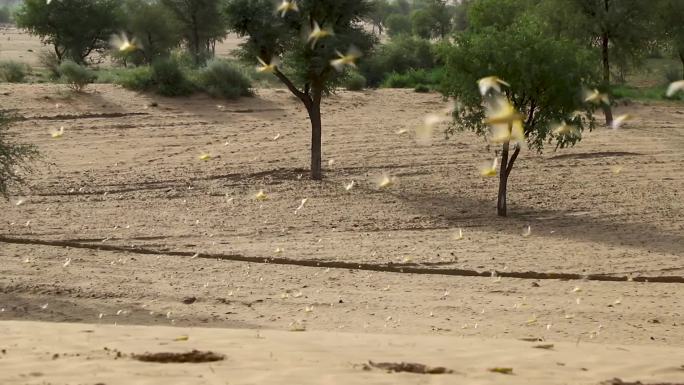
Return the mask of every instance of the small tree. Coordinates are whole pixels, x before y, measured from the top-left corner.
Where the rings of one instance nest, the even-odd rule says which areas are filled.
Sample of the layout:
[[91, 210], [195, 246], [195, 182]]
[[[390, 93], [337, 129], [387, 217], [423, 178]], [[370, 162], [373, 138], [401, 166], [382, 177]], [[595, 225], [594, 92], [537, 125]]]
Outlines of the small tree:
[[120, 0], [66, 0], [52, 1], [48, 4], [45, 0], [26, 0], [16, 13], [15, 18], [18, 26], [26, 29], [31, 33], [39, 36], [44, 44], [52, 45], [55, 53], [60, 61], [67, 58], [80, 64], [85, 62], [86, 58], [92, 53], [96, 52], [103, 53], [108, 49], [110, 36], [118, 31], [121, 26]]
[[373, 33], [377, 29], [379, 35], [382, 35], [385, 28], [385, 22], [388, 16], [390, 15], [392, 8], [388, 0], [371, 0], [372, 7], [372, 11], [368, 14], [368, 21], [373, 27]]
[[[228, 0], [227, 13], [230, 27], [241, 36], [248, 36], [247, 40], [242, 46], [245, 56], [257, 58], [271, 65], [271, 70], [278, 78], [306, 107], [311, 123], [312, 130], [311, 143], [311, 179], [322, 180], [321, 161], [321, 101], [324, 94], [332, 91], [344, 77], [344, 72], [339, 72], [331, 65], [331, 61], [339, 58], [336, 52], [346, 52], [352, 44], [365, 53], [371, 47], [375, 39], [365, 30], [362, 23], [367, 17], [372, 8], [367, 0], [302, 0], [297, 2], [298, 10], [277, 14], [272, 0]], [[305, 37], [317, 28], [325, 32], [307, 42]], [[272, 66], [282, 54], [283, 65]]]
[[[644, 52], [654, 34], [655, 18], [652, 17], [655, 7], [653, 2], [638, 0], [551, 0], [560, 8], [550, 7], [549, 11], [562, 18], [561, 26], [566, 26], [571, 32], [570, 37], [578, 38], [586, 44], [599, 49], [602, 74], [602, 88], [604, 92], [610, 92], [611, 80], [611, 70], [614, 58], [625, 64], [629, 59], [638, 59]], [[607, 104], [603, 107], [607, 125], [611, 125], [613, 120], [611, 106]], [[578, 17], [573, 17], [572, 13], [577, 13]], [[568, 17], [573, 21], [567, 24]], [[580, 28], [576, 28], [579, 22]]]
[[396, 14], [389, 15], [385, 21], [385, 24], [388, 30], [388, 34], [392, 37], [404, 34], [406, 35], [410, 35], [412, 31], [412, 27], [411, 20], [408, 16], [401, 14], [396, 13]]
[[158, 58], [167, 56], [173, 48], [179, 46], [181, 41], [180, 29], [180, 25], [174, 14], [166, 7], [158, 1], [149, 2], [137, 0], [127, 0], [124, 4], [124, 8], [126, 16], [126, 30], [140, 42], [140, 46], [132, 55], [138, 56], [137, 61], [149, 64]]
[[[499, 29], [489, 26], [477, 26], [472, 30], [459, 35], [453, 45], [443, 45], [441, 49], [442, 56], [446, 63], [446, 75], [443, 87], [445, 95], [455, 98], [464, 106], [454, 113], [455, 124], [450, 128], [450, 132], [464, 129], [471, 130], [482, 136], [491, 136], [492, 132], [485, 120], [487, 115], [477, 83], [479, 79], [496, 74], [510, 84], [510, 88], [503, 87], [502, 92], [512, 105], [511, 115], [516, 119], [493, 119], [491, 129], [500, 129], [502, 123], [507, 136], [494, 131], [501, 146], [500, 153], [499, 189], [496, 212], [501, 216], [507, 216], [507, 189], [508, 179], [522, 148], [520, 141], [512, 147], [516, 125], [523, 125], [522, 138], [530, 148], [541, 152], [545, 144], [555, 140], [557, 147], [572, 146], [581, 139], [581, 135], [567, 134], [562, 131], [553, 132], [553, 124], [565, 122], [575, 127], [578, 133], [586, 128], [592, 128], [594, 121], [590, 110], [584, 115], [574, 113], [579, 110], [589, 110], [589, 106], [584, 105], [580, 96], [582, 85], [591, 83], [595, 78], [591, 53], [569, 40], [557, 40], [550, 36], [542, 23], [530, 17], [522, 17], [509, 26]], [[491, 104], [492, 93], [486, 93], [485, 100]]]
[[161, 0], [163, 5], [167, 7], [175, 16], [180, 23], [180, 32], [193, 58], [195, 65], [199, 65], [203, 63], [215, 53], [215, 45], [217, 41], [221, 41], [226, 35], [227, 28], [224, 16], [221, 11], [222, 0]]
[[0, 111], [0, 195], [5, 198], [9, 198], [10, 189], [23, 181], [21, 173], [31, 171], [28, 162], [37, 158], [38, 154], [37, 150], [33, 145], [18, 144], [13, 142], [8, 131], [11, 121], [4, 111]]

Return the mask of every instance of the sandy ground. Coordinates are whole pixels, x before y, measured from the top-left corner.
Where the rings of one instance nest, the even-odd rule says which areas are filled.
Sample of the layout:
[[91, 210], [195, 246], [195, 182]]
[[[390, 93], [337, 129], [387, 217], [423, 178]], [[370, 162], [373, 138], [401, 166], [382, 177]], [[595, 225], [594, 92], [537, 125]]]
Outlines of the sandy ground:
[[[262, 330], [258, 331], [214, 329], [72, 324], [50, 324], [31, 322], [0, 322], [0, 331], [3, 335], [0, 365], [14, 370], [0, 370], [0, 382], [8, 384], [218, 384], [455, 384], [554, 384], [593, 385], [615, 378], [631, 381], [639, 379], [648, 383], [681, 381], [684, 375], [683, 348], [557, 343], [550, 350], [533, 348], [541, 344], [511, 340], [483, 340], [474, 338], [386, 335], [325, 332], [298, 333]], [[180, 364], [144, 363], [136, 360], [131, 356], [147, 353], [184, 353], [194, 349], [224, 354], [225, 360], [208, 363]], [[414, 362], [444, 367], [454, 372], [449, 374], [429, 375], [406, 373], [389, 373], [380, 369], [364, 370], [363, 365], [369, 362]], [[489, 372], [489, 368], [512, 368], [512, 375]]]
[[[399, 129], [413, 130], [426, 114], [444, 106], [438, 95], [399, 90], [342, 92], [324, 101], [324, 182], [307, 181], [309, 130], [305, 110], [283, 90], [258, 90], [256, 97], [227, 102], [201, 96], [176, 100], [132, 93], [110, 85], [95, 85], [82, 95], [71, 94], [59, 85], [1, 85], [0, 105], [25, 118], [12, 128], [19, 140], [38, 144], [45, 161], [29, 179], [25, 204], [0, 203], [3, 213], [0, 223], [0, 320], [21, 320], [251, 329], [288, 330], [293, 322], [306, 325], [306, 333], [274, 333], [274, 349], [297, 351], [313, 341], [338, 341], [347, 361], [402, 359], [452, 367], [483, 383], [497, 380], [481, 369], [494, 363], [456, 365], [431, 353], [414, 357], [398, 345], [391, 355], [355, 355], [379, 341], [444, 341], [445, 353], [456, 358], [460, 351], [446, 350], [447, 342], [464, 337], [487, 339], [471, 358], [516, 338], [534, 337], [569, 347], [593, 342], [608, 360], [611, 344], [629, 345], [663, 365], [624, 372], [648, 381], [654, 370], [677, 364], [655, 358], [675, 355], [673, 348], [684, 345], [684, 302], [680, 283], [636, 282], [642, 278], [684, 277], [684, 199], [684, 132], [681, 104], [638, 104], [618, 109], [638, 117], [619, 131], [601, 129], [587, 134], [577, 148], [541, 154], [524, 151], [511, 177], [509, 219], [495, 216], [496, 179], [481, 179], [476, 166], [493, 156], [493, 147], [467, 132], [446, 140], [437, 132], [430, 146], [418, 146], [411, 134], [396, 134]], [[65, 336], [81, 327], [32, 323], [28, 328]], [[359, 375], [357, 370], [327, 354], [324, 360], [339, 376]], [[608, 379], [630, 361], [616, 362], [598, 377], [572, 372], [577, 381]], [[384, 172], [400, 178], [395, 188], [380, 192], [373, 181]], [[511, 342], [501, 356], [535, 356]], [[179, 334], [182, 330], [155, 328], [149, 335]], [[65, 126], [64, 138], [51, 139], [49, 130]], [[596, 281], [593, 276], [631, 278], [636, 281]], [[0, 327], [28, 333], [22, 324], [2, 323]], [[567, 279], [545, 279], [544, 273], [575, 274]], [[252, 336], [255, 331], [198, 331]], [[263, 188], [270, 200], [257, 202], [254, 194]], [[105, 329], [135, 335], [148, 329]], [[463, 228], [463, 240], [452, 238], [457, 228]], [[197, 159], [203, 152], [213, 155], [209, 162]], [[380, 384], [400, 377], [374, 377]], [[348, 192], [343, 187], [353, 179], [358, 184]], [[96, 363], [83, 362], [83, 369], [90, 372]], [[581, 350], [566, 353], [582, 361]], [[309, 198], [304, 208], [294, 213], [303, 198]], [[285, 364], [267, 375], [288, 371]], [[520, 235], [529, 223], [532, 236]], [[223, 350], [218, 344], [197, 348]], [[32, 344], [17, 337], [25, 350]], [[488, 277], [495, 269], [503, 279]], [[463, 276], [478, 271], [486, 277]], [[526, 272], [525, 279], [508, 277]], [[514, 381], [535, 382], [522, 376]]]

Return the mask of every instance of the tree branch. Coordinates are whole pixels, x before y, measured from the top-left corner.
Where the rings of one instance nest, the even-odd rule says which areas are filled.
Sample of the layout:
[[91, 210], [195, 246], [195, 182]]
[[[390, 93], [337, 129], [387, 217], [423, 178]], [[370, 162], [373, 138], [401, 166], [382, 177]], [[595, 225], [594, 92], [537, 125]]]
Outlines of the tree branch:
[[286, 75], [284, 75], [277, 67], [274, 72], [274, 73], [279, 80], [286, 85], [289, 90], [304, 103], [307, 108], [309, 108], [312, 102], [309, 96], [305, 93], [299, 90]]
[[505, 170], [507, 178], [509, 176], [512, 170], [514, 164], [521, 150], [521, 148], [519, 144], [518, 144], [515, 149], [515, 150], [510, 159], [507, 165]]

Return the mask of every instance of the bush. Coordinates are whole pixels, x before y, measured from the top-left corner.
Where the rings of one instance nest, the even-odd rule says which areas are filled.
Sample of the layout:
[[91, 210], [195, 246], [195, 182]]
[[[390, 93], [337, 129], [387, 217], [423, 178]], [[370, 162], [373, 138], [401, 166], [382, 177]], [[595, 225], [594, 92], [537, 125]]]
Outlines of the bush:
[[164, 96], [185, 96], [191, 94], [194, 89], [193, 85], [188, 79], [179, 63], [172, 59], [159, 59], [153, 63], [151, 71], [151, 81], [155, 88], [155, 92]]
[[421, 85], [425, 86], [428, 85], [436, 85], [440, 84], [443, 77], [443, 70], [440, 69], [428, 70], [421, 69], [417, 70], [411, 69], [404, 73], [398, 73], [394, 72], [390, 74], [382, 84], [382, 87], [387, 88], [415, 88]]
[[152, 76], [152, 68], [147, 66], [146, 66], [129, 69], [120, 73], [114, 81], [116, 83], [127, 89], [137, 91], [146, 91], [152, 89], [154, 86], [154, 82]]
[[410, 18], [408, 16], [400, 14], [393, 14], [388, 16], [385, 22], [388, 31], [388, 35], [392, 37], [398, 36], [403, 34], [410, 35], [412, 30], [412, 26]]
[[361, 91], [366, 87], [367, 81], [365, 77], [357, 72], [351, 72], [343, 84], [345, 88], [350, 91]]
[[215, 60], [209, 62], [200, 72], [198, 76], [197, 83], [198, 87], [206, 92], [213, 97], [218, 97], [230, 99], [234, 99], [243, 96], [251, 96], [251, 80], [237, 64], [224, 60]]
[[50, 78], [53, 80], [57, 80], [61, 75], [59, 67], [60, 67], [60, 60], [54, 52], [46, 50], [42, 50], [37, 54], [39, 63], [48, 70], [50, 74]]
[[668, 85], [669, 84], [673, 82], [678, 81], [682, 79], [682, 72], [680, 69], [674, 68], [669, 68], [664, 72], [665, 81]]
[[365, 60], [361, 63], [360, 70], [361, 74], [367, 79], [369, 86], [375, 87], [381, 84], [386, 77], [393, 72], [400, 73], [404, 73], [411, 69], [433, 69], [437, 63], [437, 58], [436, 51], [431, 43], [427, 40], [415, 37], [407, 36], [400, 36], [394, 38], [388, 43], [381, 46]]
[[0, 80], [5, 82], [12, 83], [19, 83], [23, 82], [27, 74], [27, 67], [25, 64], [14, 61], [9, 60], [0, 62]]
[[85, 67], [70, 60], [66, 60], [61, 64], [59, 68], [62, 80], [66, 83], [69, 88], [77, 92], [82, 92], [88, 84], [92, 83], [96, 80], [97, 76], [94, 72]]
[[415, 86], [414, 91], [417, 93], [428, 93], [431, 91], [430, 87], [422, 84]]

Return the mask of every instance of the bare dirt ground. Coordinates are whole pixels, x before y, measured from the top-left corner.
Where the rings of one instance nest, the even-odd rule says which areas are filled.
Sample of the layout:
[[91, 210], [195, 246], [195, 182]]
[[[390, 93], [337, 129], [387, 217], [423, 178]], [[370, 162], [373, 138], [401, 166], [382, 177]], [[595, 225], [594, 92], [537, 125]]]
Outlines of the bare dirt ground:
[[[287, 329], [292, 321], [304, 320], [310, 330], [340, 330], [403, 333], [432, 333], [494, 337], [540, 336], [569, 342], [582, 338], [608, 342], [680, 345], [684, 343], [681, 284], [544, 279], [543, 273], [602, 274], [615, 277], [682, 277], [684, 247], [682, 147], [681, 105], [633, 105], [628, 109], [639, 118], [621, 131], [601, 129], [587, 135], [577, 148], [540, 155], [525, 151], [512, 175], [509, 219], [494, 216], [496, 180], [480, 178], [476, 165], [492, 156], [484, 141], [466, 133], [444, 141], [437, 132], [432, 146], [417, 146], [411, 135], [396, 135], [397, 129], [414, 129], [425, 113], [443, 107], [439, 96], [394, 90], [342, 93], [325, 100], [324, 160], [334, 159], [323, 182], [307, 181], [309, 130], [305, 111], [282, 90], [258, 90], [258, 96], [225, 103], [200, 96], [175, 100], [139, 95], [108, 85], [94, 86], [84, 95], [69, 94], [59, 85], [4, 85], [0, 103], [25, 118], [13, 128], [20, 140], [38, 144], [46, 162], [30, 179], [26, 203], [17, 207], [3, 202], [2, 233], [15, 241], [2, 243], [0, 315], [3, 319], [190, 325]], [[372, 179], [384, 172], [400, 178], [397, 187], [379, 192]], [[54, 140], [47, 132], [64, 125], [65, 137]], [[256, 202], [254, 194], [263, 188], [270, 200]], [[530, 272], [526, 279], [507, 278], [506, 274]], [[463, 228], [465, 240], [452, 239], [458, 227]], [[486, 277], [458, 276], [464, 272], [482, 272]], [[533, 229], [530, 238], [520, 235], [527, 224]], [[500, 280], [487, 277], [493, 269], [505, 277]], [[213, 155], [209, 162], [197, 159], [205, 151]], [[353, 179], [358, 185], [348, 192], [343, 187]], [[294, 213], [303, 198], [309, 198], [303, 209]]]

